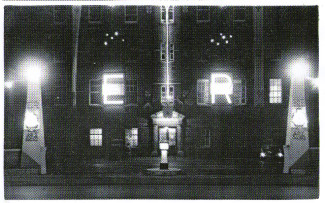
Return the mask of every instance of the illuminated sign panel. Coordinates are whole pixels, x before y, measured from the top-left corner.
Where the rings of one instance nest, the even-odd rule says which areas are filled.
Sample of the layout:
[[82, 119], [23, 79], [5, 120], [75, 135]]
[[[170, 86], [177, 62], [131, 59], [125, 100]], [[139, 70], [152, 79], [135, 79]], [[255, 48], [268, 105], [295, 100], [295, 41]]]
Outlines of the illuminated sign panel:
[[103, 79], [102, 87], [103, 103], [106, 104], [123, 104], [124, 102], [124, 78], [123, 74], [104, 74]]
[[218, 95], [225, 95], [226, 99], [229, 104], [232, 103], [230, 97], [233, 93], [233, 83], [231, 78], [228, 74], [222, 73], [212, 73], [211, 76], [210, 90], [211, 96], [211, 101], [213, 105], [215, 102], [215, 96]]
[[300, 127], [307, 128], [308, 121], [307, 120], [306, 107], [299, 107], [301, 108], [296, 108], [293, 113], [292, 122], [291, 128], [292, 127]]

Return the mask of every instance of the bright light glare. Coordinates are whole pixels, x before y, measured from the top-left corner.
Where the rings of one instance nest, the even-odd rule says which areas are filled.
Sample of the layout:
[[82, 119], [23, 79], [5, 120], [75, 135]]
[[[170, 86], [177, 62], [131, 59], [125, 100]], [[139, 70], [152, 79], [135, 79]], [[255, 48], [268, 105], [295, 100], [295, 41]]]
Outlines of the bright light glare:
[[9, 89], [12, 88], [14, 83], [11, 81], [6, 82], [4, 83], [5, 87]]
[[306, 76], [307, 78], [309, 66], [308, 60], [307, 62], [305, 59], [300, 59], [296, 61], [291, 65], [291, 73], [294, 78], [299, 79], [304, 79]]
[[292, 127], [296, 127], [298, 126], [305, 127], [306, 129], [308, 121], [307, 120], [306, 108], [304, 107], [302, 108], [297, 108], [294, 113], [292, 120], [293, 125], [295, 125]]
[[213, 43], [214, 43], [214, 39], [211, 39], [210, 42]]
[[277, 153], [278, 158], [279, 157], [283, 157], [283, 155], [280, 151], [279, 153]]
[[107, 46], [108, 44], [108, 42], [106, 41], [104, 41], [104, 45]]
[[119, 34], [117, 30], [114, 34], [116, 36], [120, 35]]
[[33, 128], [35, 129], [39, 128], [39, 123], [36, 115], [32, 112], [28, 110], [27, 109], [25, 116], [24, 125], [26, 130], [27, 129]]
[[260, 157], [264, 158], [265, 156], [266, 158], [266, 154], [263, 152], [261, 152], [260, 155]]
[[[102, 89], [103, 103], [106, 104], [121, 104], [125, 103], [121, 99], [124, 94], [124, 83], [123, 78], [124, 78], [123, 74], [104, 74], [103, 77]], [[115, 99], [113, 98], [116, 97]]]
[[313, 88], [319, 88], [319, 78], [311, 78], [311, 81]]
[[226, 39], [226, 36], [222, 36], [222, 39]]
[[160, 143], [159, 145], [161, 150], [168, 150], [169, 148], [169, 144], [167, 143]]
[[39, 83], [41, 78], [41, 70], [40, 68], [36, 66], [33, 66], [29, 68], [26, 73], [27, 75], [28, 82], [29, 81], [35, 83]]

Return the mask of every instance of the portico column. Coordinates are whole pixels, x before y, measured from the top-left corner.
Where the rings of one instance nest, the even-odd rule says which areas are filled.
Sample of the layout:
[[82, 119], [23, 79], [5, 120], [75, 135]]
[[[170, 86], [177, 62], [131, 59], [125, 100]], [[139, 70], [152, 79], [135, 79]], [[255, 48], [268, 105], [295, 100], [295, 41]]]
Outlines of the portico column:
[[154, 150], [152, 152], [152, 156], [157, 156], [158, 154], [158, 126], [156, 123], [154, 126], [154, 144], [153, 142], [154, 146]]
[[177, 125], [177, 152], [178, 156], [183, 156], [184, 154], [184, 152], [182, 150], [182, 140], [181, 131], [182, 133], [181, 129], [181, 125]]

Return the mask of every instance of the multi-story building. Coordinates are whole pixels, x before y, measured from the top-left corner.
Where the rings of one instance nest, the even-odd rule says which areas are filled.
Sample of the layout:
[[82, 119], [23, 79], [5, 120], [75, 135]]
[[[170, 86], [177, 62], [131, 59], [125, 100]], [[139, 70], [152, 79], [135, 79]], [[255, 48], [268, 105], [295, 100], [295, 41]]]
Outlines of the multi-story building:
[[318, 78], [318, 7], [227, 7], [205, 6], [54, 6], [5, 6], [4, 37], [5, 41], [5, 80], [15, 81], [13, 87], [5, 92], [5, 149], [21, 149], [23, 130], [22, 125], [26, 103], [26, 87], [23, 75], [24, 67], [20, 64], [27, 58], [33, 57], [46, 61], [47, 66], [42, 69], [42, 94], [44, 114], [45, 137], [48, 164], [52, 170], [58, 170], [68, 161], [97, 158], [120, 159], [132, 152], [132, 156], [157, 156], [159, 142], [168, 135], [170, 155], [212, 159], [225, 158], [257, 158], [262, 145], [266, 143], [281, 146], [285, 144], [290, 82], [290, 64], [294, 59], [302, 56], [307, 57], [310, 64], [309, 80], [306, 80], [306, 93], [310, 146], [318, 148], [318, 93], [312, 85], [312, 78]]

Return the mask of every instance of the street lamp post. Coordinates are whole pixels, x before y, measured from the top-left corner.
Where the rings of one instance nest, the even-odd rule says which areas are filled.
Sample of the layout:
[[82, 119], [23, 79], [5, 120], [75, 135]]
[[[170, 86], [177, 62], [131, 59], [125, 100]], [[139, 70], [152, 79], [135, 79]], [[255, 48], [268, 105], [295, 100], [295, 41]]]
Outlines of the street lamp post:
[[26, 168], [30, 167], [36, 163], [40, 166], [41, 170], [41, 174], [46, 174], [46, 150], [44, 136], [43, 112], [42, 109], [41, 86], [41, 67], [38, 62], [37, 64], [25, 64], [29, 66], [26, 72], [28, 81], [27, 88], [27, 99], [25, 115], [24, 122], [24, 129], [22, 145], [21, 166], [22, 168]]
[[287, 128], [286, 139], [286, 144], [284, 147], [284, 166], [283, 173], [289, 173], [291, 168], [298, 160], [304, 153], [308, 151], [309, 147], [308, 122], [306, 110], [305, 93], [305, 88], [304, 83], [307, 76], [308, 68], [308, 64], [305, 59], [301, 59], [294, 62], [291, 67], [291, 82], [289, 102], [288, 109]]

